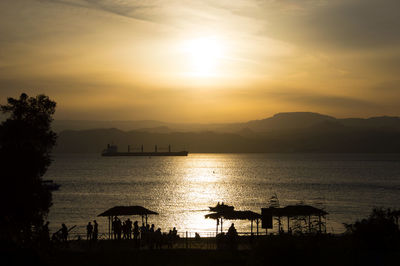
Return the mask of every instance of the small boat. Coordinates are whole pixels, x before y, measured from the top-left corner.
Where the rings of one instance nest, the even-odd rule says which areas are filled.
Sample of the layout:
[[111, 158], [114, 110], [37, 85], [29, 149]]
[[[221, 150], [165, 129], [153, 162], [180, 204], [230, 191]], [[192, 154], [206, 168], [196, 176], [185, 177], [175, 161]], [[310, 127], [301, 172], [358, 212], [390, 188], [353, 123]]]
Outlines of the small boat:
[[227, 205], [222, 202], [220, 205], [219, 201], [216, 206], [213, 207], [209, 207], [210, 211], [215, 212], [221, 212], [232, 211], [234, 210], [234, 206]]
[[44, 186], [50, 190], [51, 191], [55, 191], [59, 189], [61, 185], [56, 183], [55, 184], [53, 180], [43, 180], [42, 182], [43, 186]]

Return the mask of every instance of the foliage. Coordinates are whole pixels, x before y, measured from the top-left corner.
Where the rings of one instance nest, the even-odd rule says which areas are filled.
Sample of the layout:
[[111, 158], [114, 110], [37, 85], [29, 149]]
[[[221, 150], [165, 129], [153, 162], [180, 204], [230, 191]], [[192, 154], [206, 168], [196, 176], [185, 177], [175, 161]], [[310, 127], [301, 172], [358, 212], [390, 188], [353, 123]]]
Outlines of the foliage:
[[399, 240], [400, 233], [396, 218], [393, 214], [396, 212], [393, 212], [389, 209], [375, 208], [371, 213], [368, 218], [357, 221], [353, 224], [345, 224], [346, 229], [349, 234], [353, 236], [364, 244], [371, 246], [380, 246], [381, 248], [385, 248], [389, 245], [393, 245], [395, 243]]
[[0, 194], [1, 217], [0, 222], [0, 238], [22, 242], [26, 242], [32, 239], [32, 232], [43, 225], [43, 220], [46, 216], [51, 205], [51, 192], [42, 184], [42, 178], [51, 162], [50, 153], [56, 142], [56, 135], [51, 129], [52, 116], [55, 111], [56, 103], [43, 94], [35, 97], [30, 97], [23, 93], [19, 99], [9, 98], [7, 104], [0, 106], [2, 112], [10, 117], [0, 125], [0, 159], [1, 163]]

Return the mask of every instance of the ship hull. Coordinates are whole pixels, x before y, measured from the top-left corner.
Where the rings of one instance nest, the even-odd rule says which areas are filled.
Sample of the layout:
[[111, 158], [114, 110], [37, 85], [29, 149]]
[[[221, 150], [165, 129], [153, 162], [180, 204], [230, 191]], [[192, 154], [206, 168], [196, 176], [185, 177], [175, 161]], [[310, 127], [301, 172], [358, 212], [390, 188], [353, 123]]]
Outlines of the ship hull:
[[186, 156], [188, 155], [188, 151], [181, 151], [177, 152], [104, 152], [103, 151], [102, 156], [145, 156]]

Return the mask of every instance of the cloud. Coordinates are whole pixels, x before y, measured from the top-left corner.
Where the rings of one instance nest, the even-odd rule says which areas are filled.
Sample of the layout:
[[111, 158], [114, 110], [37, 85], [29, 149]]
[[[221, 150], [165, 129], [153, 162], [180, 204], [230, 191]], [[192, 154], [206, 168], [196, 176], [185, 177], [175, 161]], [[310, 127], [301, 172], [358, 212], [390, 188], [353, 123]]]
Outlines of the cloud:
[[[267, 23], [265, 27], [265, 33], [285, 40], [308, 45], [313, 47], [343, 49], [369, 49], [391, 47], [396, 47], [400, 42], [400, 34], [397, 33], [400, 26], [400, 16], [397, 14], [400, 9], [400, 1], [396, 0], [338, 0], [336, 1], [306, 1], [290, 12], [280, 10], [268, 11], [267, 10], [271, 5], [271, 1], [263, 2], [262, 7], [271, 14], [264, 17]], [[284, 1], [280, 6], [288, 5], [291, 1]]]
[[335, 108], [355, 109], [364, 110], [370, 108], [377, 108], [380, 106], [372, 100], [366, 100], [356, 96], [336, 95], [331, 92], [323, 94], [318, 92], [313, 92], [307, 89], [301, 88], [275, 87], [274, 89], [256, 90], [244, 90], [233, 93], [234, 97], [248, 101], [253, 101], [257, 99], [266, 102], [277, 103], [275, 102], [283, 103], [295, 106], [308, 106], [313, 110], [313, 108], [320, 110], [324, 109]]
[[44, 3], [56, 4], [68, 6], [78, 8], [83, 8], [100, 11], [124, 17], [132, 19], [155, 22], [159, 21], [156, 9], [160, 6], [156, 0], [140, 1], [109, 0], [36, 0]]
[[378, 106], [372, 102], [359, 99], [351, 97], [336, 96], [330, 95], [320, 95], [316, 94], [310, 95], [306, 95], [286, 95], [281, 98], [291, 102], [295, 102], [310, 106], [327, 107], [344, 108], [348, 109], [353, 108], [363, 108], [361, 109], [375, 107]]
[[400, 8], [400, 1], [396, 0], [309, 0], [261, 0], [239, 1], [167, 1], [150, 0], [144, 1], [112, 0], [36, 0], [42, 2], [59, 4], [101, 11], [124, 17], [175, 26], [176, 22], [191, 24], [207, 20], [230, 21], [234, 16], [238, 20], [245, 17], [259, 23], [262, 33], [266, 36], [313, 47], [343, 49], [367, 49], [383, 47], [396, 47], [400, 42], [400, 35], [397, 31], [400, 27], [400, 17], [397, 12]]

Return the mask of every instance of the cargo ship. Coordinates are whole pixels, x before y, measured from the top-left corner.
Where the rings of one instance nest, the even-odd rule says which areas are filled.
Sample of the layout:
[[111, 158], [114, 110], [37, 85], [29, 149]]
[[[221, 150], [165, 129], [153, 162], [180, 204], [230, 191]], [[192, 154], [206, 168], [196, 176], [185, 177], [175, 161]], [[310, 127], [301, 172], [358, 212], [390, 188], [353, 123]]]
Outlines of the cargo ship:
[[171, 151], [171, 145], [168, 146], [168, 151], [158, 151], [157, 145], [155, 145], [155, 150], [151, 152], [145, 152], [143, 148], [143, 144], [141, 147], [141, 151], [130, 151], [130, 146], [128, 146], [128, 151], [126, 152], [119, 152], [117, 146], [108, 144], [106, 149], [100, 154], [103, 156], [187, 156], [189, 152], [187, 151]]

